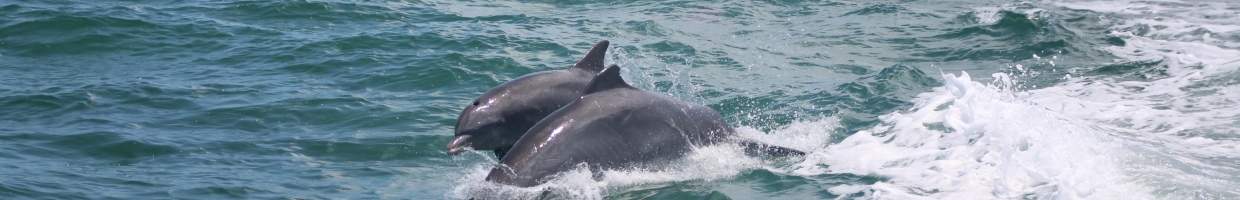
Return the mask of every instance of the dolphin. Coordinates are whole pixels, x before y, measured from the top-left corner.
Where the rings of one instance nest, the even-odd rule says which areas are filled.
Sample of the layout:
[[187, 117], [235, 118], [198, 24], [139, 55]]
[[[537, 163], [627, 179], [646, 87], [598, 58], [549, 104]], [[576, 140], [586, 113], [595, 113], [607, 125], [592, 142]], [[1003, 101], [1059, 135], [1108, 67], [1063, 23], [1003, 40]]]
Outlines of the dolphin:
[[507, 82], [484, 93], [462, 111], [456, 124], [454, 137], [447, 146], [448, 155], [456, 155], [464, 151], [467, 147], [477, 150], [492, 150], [498, 159], [504, 157], [505, 153], [529, 128], [548, 115], [580, 97], [587, 85], [604, 66], [604, 59], [609, 43], [606, 39], [595, 44], [581, 60], [569, 69], [545, 71], [528, 74]]
[[735, 132], [723, 120], [719, 113], [708, 107], [684, 102], [667, 96], [644, 91], [633, 87], [626, 83], [619, 74], [620, 67], [613, 64], [597, 75], [589, 84], [581, 97], [551, 114], [528, 130], [489, 173], [485, 180], [499, 183], [523, 187], [534, 186], [545, 182], [548, 177], [584, 164], [593, 171], [655, 165], [683, 157], [696, 146], [709, 145], [729, 140]]

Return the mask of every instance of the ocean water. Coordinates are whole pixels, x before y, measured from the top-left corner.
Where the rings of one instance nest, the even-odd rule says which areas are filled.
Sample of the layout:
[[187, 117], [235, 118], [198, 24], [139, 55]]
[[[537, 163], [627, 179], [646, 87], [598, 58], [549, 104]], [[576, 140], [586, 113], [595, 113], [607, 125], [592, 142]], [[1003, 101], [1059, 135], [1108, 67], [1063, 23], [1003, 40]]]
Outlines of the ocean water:
[[[136, 0], [131, 1], [0, 0], [0, 199], [656, 199], [1240, 199], [1240, 2], [1226, 0], [1072, 1], [476, 1], [337, 1], [333, 0], [231, 1]], [[546, 184], [531, 188], [508, 187], [482, 181], [497, 159], [482, 151], [449, 157], [444, 149], [460, 109], [487, 89], [527, 73], [569, 67], [595, 42], [606, 39], [613, 43], [606, 61], [626, 67], [622, 74], [637, 87], [716, 108], [744, 137], [808, 151], [807, 157], [751, 158], [732, 145], [700, 147], [668, 169], [607, 170], [597, 181], [586, 168], [567, 172]]]

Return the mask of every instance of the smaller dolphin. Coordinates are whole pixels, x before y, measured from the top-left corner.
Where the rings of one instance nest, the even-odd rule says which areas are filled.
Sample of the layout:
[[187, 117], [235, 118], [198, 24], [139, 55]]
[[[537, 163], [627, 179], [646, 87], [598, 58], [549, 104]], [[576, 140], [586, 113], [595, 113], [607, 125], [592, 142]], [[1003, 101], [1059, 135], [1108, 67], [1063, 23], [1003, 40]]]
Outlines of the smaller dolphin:
[[660, 163], [683, 157], [695, 146], [712, 144], [731, 138], [733, 131], [722, 119], [720, 114], [708, 107], [684, 102], [667, 96], [643, 91], [629, 85], [620, 77], [618, 65], [611, 65], [593, 79], [582, 97], [548, 116], [530, 129], [514, 145], [507, 155], [500, 160], [501, 165], [490, 170], [486, 180], [506, 184], [525, 187], [541, 184], [550, 176], [573, 168], [583, 163], [595, 172], [608, 169], [619, 169]]
[[479, 150], [493, 150], [497, 158], [502, 158], [507, 150], [533, 125], [561, 107], [568, 104], [582, 95], [582, 92], [595, 75], [604, 68], [604, 59], [609, 43], [606, 39], [594, 45], [580, 61], [568, 69], [547, 71], [532, 73], [507, 82], [484, 93], [463, 110], [456, 124], [454, 137], [447, 146], [448, 155], [457, 155], [467, 147]]

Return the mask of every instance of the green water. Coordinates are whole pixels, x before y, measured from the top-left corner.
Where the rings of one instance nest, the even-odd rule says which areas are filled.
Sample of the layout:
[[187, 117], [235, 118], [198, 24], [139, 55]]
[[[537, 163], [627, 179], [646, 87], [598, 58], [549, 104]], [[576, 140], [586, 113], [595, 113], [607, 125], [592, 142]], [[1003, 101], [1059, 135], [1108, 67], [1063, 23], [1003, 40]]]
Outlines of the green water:
[[[1049, 87], [1064, 81], [1063, 76], [1156, 79], [1164, 62], [1127, 62], [1108, 53], [1105, 48], [1125, 45], [1125, 39], [1107, 34], [1116, 22], [1097, 12], [1061, 8], [1038, 2], [981, 1], [533, 1], [511, 2], [471, 1], [104, 1], [0, 0], [0, 196], [4, 199], [431, 199], [460, 198], [450, 191], [476, 181], [465, 176], [496, 161], [480, 154], [449, 158], [444, 149], [461, 108], [489, 88], [527, 73], [569, 67], [597, 40], [611, 40], [612, 46], [607, 62], [625, 66], [624, 75], [639, 87], [715, 108], [734, 126], [771, 131], [799, 121], [838, 118], [841, 125], [820, 130], [835, 142], [879, 123], [879, 116], [912, 107], [915, 96], [941, 86], [940, 73], [967, 71], [984, 83], [996, 72], [1023, 73], [1024, 90]], [[723, 179], [658, 182], [611, 188], [603, 196], [616, 199], [813, 199], [864, 196], [827, 190], [833, 186], [881, 183], [886, 176], [847, 173], [804, 176], [748, 168]], [[1010, 67], [1022, 63], [1023, 72]]]

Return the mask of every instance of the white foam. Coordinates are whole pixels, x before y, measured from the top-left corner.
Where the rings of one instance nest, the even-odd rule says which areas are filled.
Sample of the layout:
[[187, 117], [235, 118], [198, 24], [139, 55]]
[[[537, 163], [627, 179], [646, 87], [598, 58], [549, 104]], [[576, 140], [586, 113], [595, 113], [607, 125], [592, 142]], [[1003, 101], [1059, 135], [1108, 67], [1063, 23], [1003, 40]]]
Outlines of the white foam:
[[778, 144], [781, 146], [803, 151], [813, 151], [823, 149], [831, 142], [830, 138], [831, 134], [827, 132], [833, 128], [840, 127], [838, 118], [834, 117], [824, 119], [814, 120], [797, 121], [771, 133], [766, 133], [751, 127], [740, 127], [736, 129], [739, 136], [749, 140], [771, 144]]
[[979, 7], [974, 9], [973, 16], [979, 23], [986, 24], [992, 24], [998, 21], [1002, 16], [999, 15], [999, 12], [1003, 9], [996, 7]]
[[1148, 198], [1141, 192], [1148, 189], [1131, 183], [1119, 164], [1126, 155], [1121, 146], [1110, 140], [1105, 132], [1097, 130], [1087, 123], [1057, 114], [1039, 106], [1022, 101], [1017, 96], [994, 87], [972, 81], [966, 72], [959, 76], [945, 75], [945, 86], [918, 96], [915, 108], [906, 113], [894, 113], [882, 116], [882, 124], [872, 129], [859, 132], [822, 151], [814, 152], [793, 172], [799, 174], [843, 173], [882, 176], [890, 179], [869, 186], [866, 196], [878, 199], [930, 198], [935, 199], [1044, 198], [1067, 199], [1106, 198]]
[[730, 178], [745, 170], [763, 168], [769, 165], [765, 161], [745, 155], [741, 147], [733, 144], [721, 144], [696, 148], [684, 158], [666, 166], [603, 171], [602, 179], [595, 179], [592, 171], [583, 165], [554, 177], [546, 183], [534, 187], [522, 188], [483, 181], [490, 169], [490, 165], [477, 166], [467, 175], [458, 180], [448, 197], [454, 199], [534, 199], [549, 196], [559, 199], [603, 199], [612, 189], [637, 186], [645, 184], [690, 181], [711, 181]]
[[[1135, 1], [1131, 2], [1062, 2], [1056, 4], [1070, 8], [1096, 11], [1124, 18], [1111, 34], [1126, 40], [1126, 45], [1106, 48], [1109, 52], [1126, 60], [1145, 60], [1160, 61], [1167, 69], [1167, 77], [1149, 81], [1129, 81], [1110, 79], [1076, 79], [1059, 86], [1030, 92], [1033, 101], [1048, 107], [1058, 108], [1061, 113], [1090, 121], [1115, 133], [1129, 142], [1129, 150], [1142, 155], [1128, 162], [1127, 168], [1142, 182], [1158, 189], [1154, 193], [1161, 197], [1180, 199], [1240, 199], [1240, 161], [1240, 85], [1235, 81], [1240, 79], [1240, 43], [1234, 38], [1240, 31], [1240, 10], [1236, 10], [1240, 2], [1214, 1]], [[1155, 27], [1147, 33], [1130, 27]], [[1211, 35], [1231, 35], [1231, 39], [1215, 39]]]

